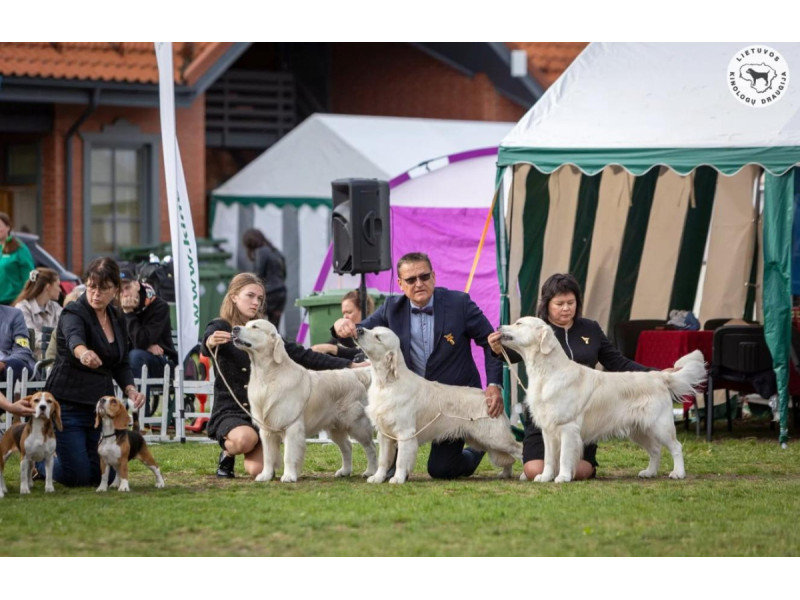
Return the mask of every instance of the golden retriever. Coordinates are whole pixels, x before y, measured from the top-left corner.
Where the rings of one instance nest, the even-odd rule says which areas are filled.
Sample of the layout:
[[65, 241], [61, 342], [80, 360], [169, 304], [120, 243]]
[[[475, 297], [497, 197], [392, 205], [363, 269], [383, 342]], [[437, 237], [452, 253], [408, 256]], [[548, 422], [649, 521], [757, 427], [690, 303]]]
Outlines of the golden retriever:
[[672, 409], [673, 401], [694, 392], [707, 378], [703, 354], [696, 350], [675, 362], [675, 371], [629, 372], [605, 372], [589, 368], [574, 362], [567, 357], [550, 326], [542, 320], [534, 317], [522, 317], [513, 324], [500, 327], [502, 345], [520, 354], [524, 360], [529, 381], [526, 402], [535, 423], [541, 428], [545, 447], [545, 463], [543, 471], [534, 481], [568, 482], [573, 478], [584, 444], [611, 437], [627, 437], [648, 451], [650, 459], [648, 467], [637, 475], [643, 478], [656, 477], [659, 468], [662, 446], [666, 446], [673, 457], [673, 470], [668, 474], [671, 479], [684, 479], [685, 471], [681, 444], [677, 442]]
[[489, 418], [484, 394], [480, 389], [463, 386], [446, 385], [426, 380], [408, 369], [401, 353], [399, 339], [389, 328], [377, 327], [372, 330], [357, 328], [357, 343], [371, 361], [373, 380], [369, 389], [367, 413], [378, 430], [380, 451], [377, 472], [367, 481], [378, 484], [385, 480], [397, 448], [396, 472], [389, 483], [404, 483], [414, 468], [419, 445], [429, 442], [463, 438], [474, 448], [487, 451], [492, 463], [503, 468], [501, 476], [510, 477], [514, 460], [521, 460], [521, 445], [513, 436], [508, 418], [504, 413], [496, 418]]
[[262, 319], [248, 322], [244, 327], [234, 327], [232, 337], [234, 345], [248, 353], [251, 360], [251, 373], [248, 385], [248, 397], [255, 423], [258, 427], [263, 451], [263, 469], [255, 481], [270, 481], [280, 465], [280, 442], [284, 440], [284, 471], [280, 481], [295, 482], [302, 470], [307, 437], [325, 430], [342, 453], [342, 467], [334, 473], [336, 477], [350, 476], [352, 469], [352, 448], [350, 435], [365, 449], [368, 465], [363, 477], [369, 477], [376, 471], [377, 457], [373, 439], [373, 429], [365, 411], [370, 374], [368, 368], [310, 371], [293, 361], [286, 352], [283, 340], [271, 323]]

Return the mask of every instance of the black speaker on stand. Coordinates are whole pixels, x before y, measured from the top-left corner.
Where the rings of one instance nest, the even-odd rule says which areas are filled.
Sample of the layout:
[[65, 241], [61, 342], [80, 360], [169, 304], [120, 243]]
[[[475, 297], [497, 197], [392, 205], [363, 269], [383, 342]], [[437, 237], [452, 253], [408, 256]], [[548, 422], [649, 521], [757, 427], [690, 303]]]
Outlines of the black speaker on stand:
[[338, 274], [361, 274], [360, 294], [362, 307], [362, 314], [366, 316], [366, 295], [365, 274], [382, 272], [391, 268], [391, 254], [389, 189], [388, 182], [375, 179], [350, 178], [332, 181], [332, 199], [333, 271]]

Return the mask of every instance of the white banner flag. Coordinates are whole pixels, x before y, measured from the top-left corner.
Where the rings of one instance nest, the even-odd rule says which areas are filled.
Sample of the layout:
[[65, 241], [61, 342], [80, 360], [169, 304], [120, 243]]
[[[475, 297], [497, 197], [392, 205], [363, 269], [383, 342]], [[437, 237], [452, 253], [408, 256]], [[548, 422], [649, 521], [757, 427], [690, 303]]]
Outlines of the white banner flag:
[[178, 335], [178, 353], [181, 364], [187, 354], [197, 344], [199, 337], [199, 284], [197, 250], [189, 199], [176, 134], [172, 42], [155, 42], [155, 48], [158, 65], [162, 146], [164, 159], [174, 273]]

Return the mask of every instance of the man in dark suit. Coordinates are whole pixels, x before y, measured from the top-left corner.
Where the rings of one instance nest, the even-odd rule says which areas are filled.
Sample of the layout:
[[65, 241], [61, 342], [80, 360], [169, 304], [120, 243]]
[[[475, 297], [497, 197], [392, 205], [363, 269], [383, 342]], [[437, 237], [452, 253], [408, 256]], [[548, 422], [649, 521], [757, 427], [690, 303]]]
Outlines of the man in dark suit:
[[[372, 315], [363, 320], [358, 326], [369, 329], [378, 326], [388, 327], [398, 335], [406, 364], [413, 371], [429, 380], [445, 384], [481, 387], [480, 376], [471, 353], [471, 340], [484, 348], [487, 380], [486, 397], [488, 412], [492, 418], [499, 416], [504, 408], [500, 384], [502, 377], [502, 365], [492, 354], [487, 338], [493, 330], [490, 322], [466, 293], [435, 287], [435, 275], [429, 257], [423, 253], [411, 253], [403, 256], [397, 263], [398, 283], [405, 296], [391, 297]], [[431, 478], [449, 479], [474, 473], [484, 453], [471, 448], [464, 448], [465, 440], [458, 440], [432, 443], [428, 467]], [[347, 319], [339, 319], [333, 324], [337, 337], [352, 337], [355, 333], [355, 325]]]

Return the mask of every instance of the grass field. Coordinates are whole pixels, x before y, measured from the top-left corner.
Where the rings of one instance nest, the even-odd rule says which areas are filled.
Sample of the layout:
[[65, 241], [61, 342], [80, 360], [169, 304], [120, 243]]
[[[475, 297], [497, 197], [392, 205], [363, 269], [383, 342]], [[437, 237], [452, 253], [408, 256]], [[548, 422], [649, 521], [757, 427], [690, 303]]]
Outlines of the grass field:
[[[93, 489], [68, 489], [57, 485], [55, 494], [44, 496], [42, 482], [36, 482], [31, 497], [18, 496], [18, 461], [15, 454], [5, 469], [9, 492], [0, 502], [0, 555], [7, 556], [683, 556], [797, 556], [800, 552], [800, 535], [797, 524], [800, 493], [800, 446], [794, 442], [782, 451], [765, 423], [736, 425], [735, 437], [721, 436], [710, 445], [679, 429], [686, 459], [687, 480], [674, 482], [665, 478], [672, 461], [665, 451], [660, 479], [639, 481], [635, 474], [647, 464], [646, 452], [625, 441], [602, 442], [597, 456], [601, 466], [596, 480], [559, 485], [497, 480], [486, 459], [473, 478], [447, 482], [429, 480], [425, 470], [427, 448], [422, 449], [412, 481], [402, 486], [368, 484], [359, 477], [336, 481], [332, 476], [340, 458], [334, 445], [310, 444], [303, 479], [295, 484], [258, 484], [244, 477], [239, 460], [236, 480], [219, 480], [213, 475], [219, 447], [208, 444], [160, 444], [152, 447], [166, 479], [167, 489], [155, 490], [152, 474], [137, 462], [132, 468], [130, 494], [96, 494]], [[366, 466], [362, 449], [354, 450], [358, 472]]]

